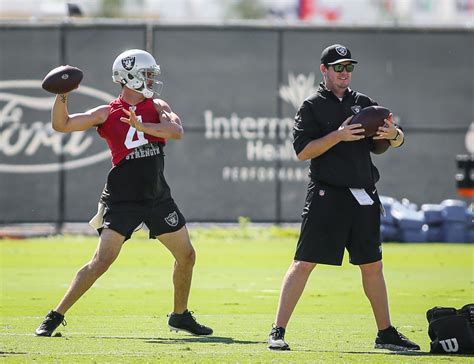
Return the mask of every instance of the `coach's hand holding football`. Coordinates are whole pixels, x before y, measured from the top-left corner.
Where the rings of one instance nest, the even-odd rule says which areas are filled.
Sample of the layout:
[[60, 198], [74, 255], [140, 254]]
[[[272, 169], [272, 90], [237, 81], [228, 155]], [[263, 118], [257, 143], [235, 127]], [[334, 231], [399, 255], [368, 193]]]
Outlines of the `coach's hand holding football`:
[[353, 117], [354, 116], [350, 116], [344, 121], [338, 129], [337, 134], [339, 138], [340, 141], [354, 141], [359, 140], [364, 138], [363, 132], [365, 131], [361, 124], [353, 124], [349, 125]]
[[354, 116], [349, 116], [341, 125], [338, 129], [320, 138], [310, 141], [306, 146], [297, 156], [299, 160], [306, 160], [318, 157], [337, 144], [346, 141], [355, 141], [365, 138], [362, 134], [364, 131], [361, 124], [356, 124], [348, 125]]
[[[375, 144], [386, 144], [375, 141], [382, 139], [389, 140], [390, 146], [397, 147], [403, 143], [404, 135], [400, 128], [394, 125], [393, 117], [385, 107], [376, 107], [377, 103], [367, 96], [348, 88], [357, 62], [346, 47], [336, 44], [323, 50], [319, 67], [323, 80], [315, 94], [311, 95], [303, 102], [296, 115], [293, 131], [295, 152], [299, 160], [310, 160], [310, 181], [302, 214], [303, 220], [295, 256], [283, 280], [276, 317], [268, 339], [268, 348], [272, 350], [290, 350], [289, 345], [285, 341], [285, 334], [288, 323], [312, 271], [318, 264], [341, 265], [345, 249], [349, 251], [350, 262], [360, 268], [364, 291], [372, 307], [378, 331], [375, 341], [375, 347], [393, 350], [419, 350], [419, 346], [405, 337], [392, 326], [389, 311], [387, 294], [382, 265], [382, 247], [380, 237], [380, 222], [381, 204], [375, 185], [379, 179], [379, 172], [372, 162], [370, 152], [379, 153], [387, 148], [374, 148]], [[354, 114], [360, 117], [351, 124]], [[384, 120], [386, 125], [381, 126]]]
[[401, 128], [397, 128], [393, 121], [393, 115], [391, 112], [389, 116], [385, 121], [385, 125], [378, 128], [377, 134], [372, 139], [379, 140], [385, 139], [389, 141], [392, 147], [398, 147], [403, 144], [404, 138], [403, 130], [402, 132]]

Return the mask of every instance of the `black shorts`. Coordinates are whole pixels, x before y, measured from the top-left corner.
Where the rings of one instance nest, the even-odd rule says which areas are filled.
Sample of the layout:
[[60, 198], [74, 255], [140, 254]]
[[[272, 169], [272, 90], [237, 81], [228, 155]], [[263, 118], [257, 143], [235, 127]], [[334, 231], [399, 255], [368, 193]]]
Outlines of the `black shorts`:
[[382, 259], [380, 235], [380, 201], [376, 189], [365, 190], [374, 201], [372, 205], [360, 205], [347, 187], [341, 187], [329, 186], [318, 182], [310, 181], [308, 191], [302, 216], [303, 218], [300, 235], [294, 260], [333, 265], [342, 265], [344, 249], [348, 250], [351, 263], [357, 265], [371, 263]]
[[[142, 222], [149, 230], [149, 236], [151, 240], [162, 234], [174, 232], [182, 228], [187, 222], [172, 198], [164, 201], [130, 202], [125, 202], [106, 204], [103, 217], [103, 227], [113, 230], [125, 236], [125, 240], [129, 239], [134, 231], [141, 226]], [[100, 235], [103, 228], [98, 229]]]

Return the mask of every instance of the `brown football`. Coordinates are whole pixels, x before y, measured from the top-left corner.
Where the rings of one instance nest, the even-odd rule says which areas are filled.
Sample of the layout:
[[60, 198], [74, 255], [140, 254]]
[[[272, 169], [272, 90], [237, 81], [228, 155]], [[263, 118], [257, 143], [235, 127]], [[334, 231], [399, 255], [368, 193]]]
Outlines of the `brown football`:
[[385, 123], [384, 119], [388, 118], [390, 112], [387, 108], [380, 106], [371, 106], [361, 109], [351, 120], [350, 124], [362, 124], [362, 127], [365, 129], [364, 134], [367, 137], [371, 137], [377, 133], [379, 127], [384, 125]]
[[56, 94], [61, 94], [69, 92], [77, 88], [82, 80], [83, 76], [83, 72], [79, 68], [67, 65], [63, 65], [55, 68], [48, 73], [44, 78], [42, 82], [42, 88], [47, 91]]

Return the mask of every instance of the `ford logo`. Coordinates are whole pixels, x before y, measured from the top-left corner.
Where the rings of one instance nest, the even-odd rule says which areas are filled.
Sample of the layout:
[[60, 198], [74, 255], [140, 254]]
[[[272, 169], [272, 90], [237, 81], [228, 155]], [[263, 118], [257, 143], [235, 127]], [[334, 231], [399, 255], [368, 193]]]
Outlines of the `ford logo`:
[[[41, 88], [41, 80], [9, 80], [0, 82], [0, 173], [44, 173], [76, 169], [95, 164], [104, 160], [110, 159], [110, 152], [102, 143], [98, 143], [99, 138], [90, 131], [84, 131], [65, 134], [56, 132], [51, 128], [50, 115], [55, 96], [41, 97], [36, 96]], [[80, 101], [85, 98], [92, 98], [100, 100], [100, 104], [109, 103], [115, 96], [87, 86], [81, 86], [74, 92], [75, 98], [69, 103]], [[59, 163], [57, 157], [63, 153], [65, 159], [64, 163]]]

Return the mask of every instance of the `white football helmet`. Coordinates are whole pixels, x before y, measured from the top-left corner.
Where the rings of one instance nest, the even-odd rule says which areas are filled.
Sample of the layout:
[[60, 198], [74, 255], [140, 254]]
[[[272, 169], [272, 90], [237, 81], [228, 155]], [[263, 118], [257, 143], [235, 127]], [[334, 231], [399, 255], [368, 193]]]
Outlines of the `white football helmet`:
[[113, 81], [121, 84], [133, 90], [140, 92], [147, 98], [151, 98], [160, 94], [163, 84], [158, 78], [160, 71], [160, 67], [156, 62], [153, 56], [149, 53], [145, 51], [137, 49], [131, 49], [120, 54], [115, 60], [113, 64]]

